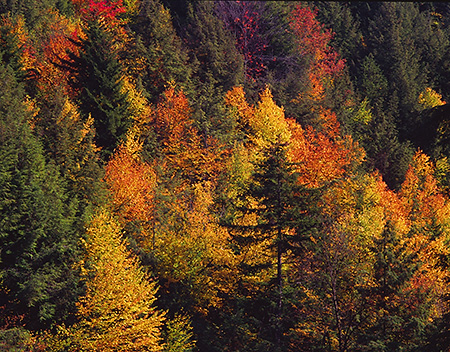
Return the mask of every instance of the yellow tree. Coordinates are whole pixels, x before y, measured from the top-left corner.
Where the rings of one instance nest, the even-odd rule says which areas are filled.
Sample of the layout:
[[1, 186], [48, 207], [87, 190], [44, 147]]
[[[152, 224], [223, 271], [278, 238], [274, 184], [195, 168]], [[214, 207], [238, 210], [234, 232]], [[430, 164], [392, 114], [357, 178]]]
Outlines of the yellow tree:
[[[213, 205], [213, 184], [209, 182], [193, 184], [189, 200], [180, 201], [176, 208], [178, 214], [167, 217], [157, 226], [155, 244], [153, 253], [157, 261], [157, 273], [163, 280], [167, 280], [167, 285], [160, 288], [170, 294], [175, 287], [188, 287], [190, 292], [184, 293], [190, 296], [190, 300], [185, 304], [185, 309], [192, 309], [198, 313], [205, 314], [212, 308], [220, 308], [223, 303], [223, 297], [230, 293], [237, 279], [235, 271], [236, 267], [235, 257], [229, 244], [230, 236], [227, 230], [220, 226], [217, 219], [210, 209]], [[183, 299], [178, 291], [177, 300]]]
[[271, 92], [269, 88], [264, 89], [260, 94], [260, 99], [256, 106], [251, 105], [247, 102], [243, 88], [239, 86], [230, 90], [225, 97], [225, 103], [229, 110], [229, 114], [236, 119], [235, 144], [232, 150], [226, 166], [228, 173], [229, 180], [228, 185], [228, 196], [234, 197], [240, 192], [239, 188], [244, 187], [250, 178], [253, 168], [254, 163], [261, 159], [261, 151], [265, 148], [275, 143], [288, 143], [291, 137], [291, 131], [289, 127], [289, 123], [285, 117], [283, 108], [276, 105]]
[[421, 270], [417, 270], [412, 280], [412, 285], [411, 289], [428, 294], [428, 298], [433, 304], [431, 315], [437, 316], [441, 313], [440, 308], [440, 298], [449, 292], [447, 287], [448, 273], [442, 266], [440, 260], [449, 255], [448, 244], [450, 240], [450, 202], [440, 191], [436, 180], [434, 176], [435, 168], [429, 157], [419, 150], [414, 157], [401, 188], [399, 195], [407, 211], [410, 228], [406, 241], [409, 251], [416, 254]]
[[305, 294], [296, 312], [299, 317], [295, 330], [297, 338], [295, 344], [299, 350], [310, 350], [312, 345], [335, 351], [348, 351], [354, 343], [357, 334], [365, 325], [368, 312], [363, 293], [373, 284], [372, 269], [375, 259], [370, 250], [376, 237], [381, 235], [385, 222], [383, 215], [384, 209], [380, 203], [381, 197], [377, 178], [371, 175], [360, 177], [335, 179], [322, 193], [320, 229], [311, 236], [311, 240], [303, 254], [295, 259], [297, 270], [292, 272], [293, 280], [299, 283], [299, 289]]
[[447, 104], [446, 103], [446, 102], [442, 100], [442, 95], [439, 94], [429, 87], [427, 87], [424, 91], [420, 93], [418, 98], [418, 102], [421, 106], [421, 109], [427, 109]]
[[80, 299], [77, 305], [79, 322], [72, 327], [69, 334], [70, 351], [100, 351], [104, 352], [131, 351], [159, 351], [163, 348], [160, 336], [160, 331], [165, 315], [154, 307], [157, 289], [156, 285], [143, 270], [140, 266], [138, 260], [130, 254], [122, 238], [120, 226], [116, 220], [105, 210], [100, 210], [94, 217], [87, 229], [86, 252], [86, 257], [82, 265], [82, 275], [86, 281], [86, 293]]

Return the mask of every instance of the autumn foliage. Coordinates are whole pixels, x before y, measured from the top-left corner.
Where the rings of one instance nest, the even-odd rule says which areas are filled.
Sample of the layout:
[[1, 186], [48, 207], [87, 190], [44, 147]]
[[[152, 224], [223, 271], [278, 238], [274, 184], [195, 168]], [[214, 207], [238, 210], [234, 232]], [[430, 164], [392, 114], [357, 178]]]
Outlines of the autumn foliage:
[[74, 4], [80, 13], [86, 20], [90, 20], [99, 19], [100, 21], [104, 21], [110, 25], [118, 25], [120, 22], [119, 16], [127, 11], [123, 4], [122, 0], [113, 1], [107, 0], [73, 0]]
[[309, 62], [309, 69], [308, 73], [310, 82], [309, 98], [315, 101], [321, 101], [324, 97], [324, 84], [332, 80], [334, 76], [343, 70], [345, 61], [339, 57], [338, 53], [330, 47], [330, 41], [333, 35], [331, 30], [325, 28], [316, 18], [317, 10], [312, 10], [308, 7], [303, 7], [302, 5], [298, 5], [291, 15], [291, 27], [294, 33], [297, 43], [300, 55], [306, 57]]
[[144, 233], [139, 234], [139, 239], [142, 241], [148, 240], [149, 223], [154, 219], [154, 196], [156, 184], [156, 175], [151, 166], [140, 159], [139, 150], [133, 149], [129, 142], [128, 144], [123, 144], [118, 147], [113, 156], [109, 161], [105, 171], [105, 179], [111, 192], [112, 198], [112, 204], [119, 219], [124, 227], [128, 223], [134, 223], [143, 227]]
[[86, 257], [84, 264], [88, 267], [82, 269], [87, 281], [87, 288], [85, 296], [81, 297], [77, 305], [80, 322], [74, 326], [68, 334], [78, 350], [85, 351], [137, 351], [141, 350], [160, 351], [160, 330], [164, 317], [163, 313], [158, 311], [153, 304], [156, 298], [157, 289], [155, 283], [150, 281], [148, 277], [139, 266], [137, 259], [131, 256], [127, 250], [120, 233], [120, 226], [108, 212], [104, 211], [96, 215], [87, 230]]
[[1, 1], [0, 11], [0, 351], [91, 351], [232, 352], [303, 351], [307, 352], [444, 351], [449, 348], [450, 294], [450, 177], [448, 124], [450, 28], [449, 14], [433, 3], [337, 2], [296, 3], [268, 1], [59, 0], [55, 1]]

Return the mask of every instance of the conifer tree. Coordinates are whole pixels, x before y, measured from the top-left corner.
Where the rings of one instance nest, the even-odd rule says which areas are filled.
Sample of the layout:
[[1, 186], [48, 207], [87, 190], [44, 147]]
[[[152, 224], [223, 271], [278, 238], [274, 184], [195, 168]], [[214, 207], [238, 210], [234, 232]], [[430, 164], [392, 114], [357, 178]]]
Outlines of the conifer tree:
[[276, 267], [275, 292], [276, 302], [272, 302], [275, 309], [272, 313], [273, 326], [271, 332], [271, 338], [275, 348], [280, 349], [286, 341], [282, 341], [282, 336], [285, 332], [286, 316], [288, 308], [284, 306], [284, 261], [287, 253], [301, 254], [302, 248], [302, 242], [309, 238], [308, 236], [315, 226], [314, 214], [313, 212], [316, 194], [314, 190], [297, 185], [297, 175], [293, 172], [293, 168], [286, 158], [286, 146], [278, 141], [264, 149], [262, 155], [262, 160], [257, 163], [248, 188], [243, 194], [242, 205], [236, 207], [241, 215], [254, 216], [257, 223], [246, 225], [237, 225], [231, 226], [241, 232], [234, 235], [234, 240], [238, 246], [247, 245], [261, 245], [269, 250], [273, 258], [267, 258], [267, 263], [257, 264]]
[[71, 54], [71, 62], [66, 61], [63, 63], [76, 72], [71, 84], [78, 90], [78, 97], [80, 109], [85, 117], [91, 116], [94, 120], [94, 125], [96, 129], [96, 144], [103, 149], [103, 153], [105, 157], [109, 156], [125, 135], [132, 122], [131, 119], [130, 104], [126, 93], [123, 93], [122, 67], [118, 59], [118, 55], [115, 45], [116, 40], [113, 34], [109, 29], [107, 23], [99, 18], [87, 20], [85, 31], [86, 37], [79, 42], [80, 50], [80, 55]]
[[207, 146], [207, 137], [212, 136], [219, 139], [224, 139], [229, 129], [229, 122], [225, 115], [225, 110], [223, 106], [223, 98], [226, 91], [244, 81], [243, 58], [237, 50], [231, 34], [226, 30], [222, 21], [214, 12], [216, 4], [212, 2], [199, 2], [195, 5], [189, 4], [189, 15], [188, 38], [192, 53], [192, 61], [195, 68], [195, 75], [194, 86], [195, 94], [187, 94], [193, 107], [193, 117], [202, 137], [202, 145]]
[[327, 27], [332, 29], [335, 34], [331, 41], [331, 46], [340, 52], [341, 56], [346, 59], [346, 64], [350, 67], [350, 71], [354, 73], [355, 69], [363, 48], [360, 38], [361, 39], [360, 24], [351, 11], [347, 3], [341, 2], [331, 2], [321, 1], [313, 3], [318, 9], [318, 17], [321, 23], [324, 23]]
[[93, 205], [99, 205], [105, 201], [106, 195], [105, 185], [101, 181], [103, 174], [99, 152], [94, 142], [95, 135], [94, 122], [93, 118], [88, 118], [84, 122], [75, 104], [63, 95], [63, 89], [57, 85], [52, 91], [52, 96], [39, 96], [37, 101], [39, 110], [35, 118], [34, 133], [39, 135], [47, 160], [55, 163], [58, 167], [62, 176], [66, 181], [69, 198], [78, 200], [77, 219], [81, 230], [83, 231], [87, 217]]
[[13, 71], [15, 75], [17, 80], [20, 81], [25, 78], [25, 71], [23, 70], [23, 66], [21, 62], [21, 57], [23, 49], [22, 45], [16, 33], [13, 32], [11, 27], [13, 20], [10, 15], [3, 14], [0, 19], [0, 52], [1, 58], [4, 64], [10, 66]]
[[2, 283], [0, 299], [3, 310], [0, 321], [2, 325], [12, 316], [23, 316], [22, 324], [29, 328], [35, 329], [48, 326], [57, 321], [64, 321], [74, 308], [74, 303], [79, 292], [74, 271], [71, 266], [76, 258], [78, 251], [76, 230], [73, 226], [74, 204], [67, 196], [64, 185], [54, 164], [45, 162], [41, 145], [32, 133], [28, 121], [29, 116], [23, 104], [24, 94], [21, 86], [17, 84], [10, 68], [0, 65], [0, 156], [0, 211], [2, 215], [0, 223], [0, 268]]
[[401, 240], [397, 229], [388, 221], [380, 239], [375, 240], [371, 250], [377, 258], [374, 264], [374, 275], [375, 283], [365, 294], [374, 318], [372, 324], [368, 324], [358, 338], [358, 344], [364, 347], [364, 351], [400, 350], [411, 346], [417, 338], [415, 334], [414, 311], [401, 308], [409, 299], [407, 286], [414, 273], [420, 267], [414, 264], [415, 255], [408, 253], [405, 247], [401, 245]]
[[368, 167], [376, 169], [380, 171], [388, 185], [394, 189], [398, 188], [402, 182], [413, 153], [411, 146], [409, 142], [400, 140], [399, 133], [397, 126], [398, 102], [394, 95], [389, 95], [389, 82], [382, 70], [375, 57], [370, 53], [362, 62], [361, 66], [359, 87], [360, 93], [367, 97], [373, 109], [373, 118], [369, 121], [368, 128], [371, 132], [368, 136], [363, 136], [361, 143], [368, 155]]
[[119, 223], [105, 209], [99, 209], [87, 228], [87, 237], [84, 243], [86, 256], [80, 263], [82, 267], [82, 276], [86, 282], [86, 291], [77, 304], [77, 312], [78, 322], [67, 329], [60, 325], [58, 334], [50, 338], [48, 344], [51, 351], [107, 351], [111, 352], [124, 351], [162, 351], [162, 344], [160, 333], [160, 329], [164, 320], [164, 314], [154, 307], [157, 289], [156, 285], [143, 270], [140, 266], [138, 259], [130, 254], [122, 237]]
[[86, 246], [87, 254], [86, 263], [89, 267], [85, 273], [87, 291], [78, 304], [78, 315], [82, 321], [74, 328], [79, 334], [81, 346], [86, 346], [88, 351], [138, 351], [144, 349], [155, 351], [160, 350], [161, 343], [159, 330], [163, 320], [163, 314], [155, 309], [154, 304], [156, 297], [156, 286], [139, 266], [137, 259], [129, 254], [121, 237], [119, 224], [105, 212], [100, 212], [94, 218], [88, 229]]
[[157, 102], [159, 96], [166, 88], [171, 81], [181, 86], [186, 93], [190, 91], [192, 71], [188, 59], [187, 50], [182, 46], [182, 42], [180, 38], [177, 34], [172, 23], [172, 18], [169, 10], [164, 7], [160, 0], [145, 0], [140, 3], [140, 12], [133, 24], [132, 27], [136, 34], [136, 50], [141, 53], [142, 57], [145, 61], [141, 78], [143, 87], [148, 94], [149, 100], [154, 103]]

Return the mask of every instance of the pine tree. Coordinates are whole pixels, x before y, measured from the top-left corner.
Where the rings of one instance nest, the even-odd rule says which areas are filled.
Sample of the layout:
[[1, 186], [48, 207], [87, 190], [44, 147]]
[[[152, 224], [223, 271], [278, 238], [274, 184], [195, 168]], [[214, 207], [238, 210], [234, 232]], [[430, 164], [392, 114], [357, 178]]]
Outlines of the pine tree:
[[71, 83], [78, 92], [79, 107], [85, 118], [91, 116], [94, 120], [94, 124], [96, 131], [96, 144], [103, 149], [102, 154], [107, 158], [123, 138], [132, 123], [131, 119], [130, 104], [126, 93], [123, 93], [123, 77], [122, 67], [118, 59], [118, 55], [115, 45], [116, 40], [113, 34], [108, 28], [107, 23], [97, 19], [92, 19], [87, 21], [85, 32], [86, 38], [79, 43], [81, 56], [71, 55], [72, 62], [65, 61], [64, 64], [75, 71], [75, 78]]
[[3, 308], [1, 323], [3, 326], [11, 316], [22, 317], [21, 325], [34, 329], [46, 327], [57, 321], [64, 321], [74, 309], [74, 303], [79, 292], [76, 275], [71, 266], [78, 254], [77, 233], [73, 226], [74, 204], [67, 196], [64, 184], [54, 164], [45, 162], [41, 145], [32, 133], [28, 121], [29, 116], [23, 104], [24, 94], [22, 87], [16, 83], [11, 69], [0, 64], [0, 109], [1, 113], [0, 118], [0, 209], [2, 216], [0, 223], [0, 266], [2, 281], [2, 289], [0, 295], [0, 304]]
[[141, 79], [143, 87], [148, 94], [149, 100], [153, 103], [157, 102], [158, 98], [167, 87], [170, 82], [176, 83], [182, 87], [184, 91], [189, 92], [191, 87], [191, 68], [188, 62], [187, 50], [182, 46], [182, 42], [174, 28], [169, 10], [165, 8], [159, 0], [145, 0], [140, 3], [140, 12], [136, 20], [132, 25], [132, 28], [136, 34], [136, 50], [141, 53], [142, 57], [145, 61]]
[[293, 166], [286, 159], [286, 145], [276, 142], [263, 150], [261, 160], [256, 165], [247, 190], [243, 194], [242, 204], [236, 208], [241, 215], [252, 216], [256, 217], [256, 223], [247, 225], [240, 224], [232, 226], [235, 230], [234, 240], [238, 247], [244, 245], [261, 245], [273, 253], [273, 258], [267, 258], [268, 263], [259, 263], [258, 266], [273, 265], [276, 269], [275, 285], [276, 289], [276, 302], [272, 302], [276, 308], [272, 314], [273, 324], [271, 334], [272, 343], [278, 350], [287, 341], [282, 341], [282, 336], [285, 332], [286, 316], [288, 308], [284, 306], [284, 264], [285, 256], [289, 253], [299, 254], [302, 250], [302, 242], [309, 238], [309, 235], [316, 225], [313, 212], [316, 194], [314, 190], [297, 185], [297, 175], [293, 171]]

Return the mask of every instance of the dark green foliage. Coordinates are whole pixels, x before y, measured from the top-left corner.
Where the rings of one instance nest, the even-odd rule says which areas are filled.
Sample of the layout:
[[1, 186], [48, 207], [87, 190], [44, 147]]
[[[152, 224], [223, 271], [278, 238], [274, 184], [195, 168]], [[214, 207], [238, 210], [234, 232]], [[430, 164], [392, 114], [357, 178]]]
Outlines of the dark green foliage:
[[290, 22], [289, 17], [291, 13], [297, 5], [297, 2], [273, 1], [267, 3], [261, 15], [261, 34], [267, 43], [267, 47], [265, 50], [267, 72], [260, 85], [268, 84], [270, 86], [278, 105], [283, 106], [285, 110], [285, 115], [290, 118], [294, 118], [303, 123], [307, 120], [304, 109], [294, 102], [297, 97], [309, 89], [308, 71], [308, 58], [299, 56], [295, 42], [295, 38], [290, 27]]
[[409, 137], [411, 141], [428, 155], [436, 159], [442, 156], [450, 156], [449, 143], [448, 117], [450, 116], [450, 108], [448, 104], [439, 106], [421, 111], [417, 113], [417, 120], [418, 122], [414, 129], [409, 130]]
[[[237, 211], [242, 215], [256, 214], [257, 224], [253, 225], [235, 225], [230, 227], [238, 231], [233, 237], [237, 247], [250, 245], [258, 243], [267, 243], [269, 249], [273, 250], [273, 258], [267, 263], [260, 263], [257, 267], [243, 263], [243, 275], [255, 273], [260, 269], [270, 267], [273, 262], [276, 269], [276, 275], [271, 282], [265, 282], [256, 290], [261, 296], [262, 301], [258, 303], [254, 298], [245, 304], [249, 314], [257, 325], [250, 323], [249, 329], [255, 329], [261, 334], [258, 342], [268, 344], [251, 350], [260, 351], [267, 350], [280, 351], [285, 350], [287, 342], [283, 337], [287, 331], [290, 312], [289, 303], [285, 296], [283, 270], [285, 255], [301, 255], [303, 248], [303, 243], [309, 239], [317, 224], [314, 210], [317, 203], [317, 191], [298, 185], [297, 180], [298, 175], [293, 171], [293, 165], [286, 160], [286, 146], [280, 143], [276, 143], [263, 150], [261, 162], [257, 163], [247, 190], [242, 195], [242, 206], [237, 206]], [[244, 298], [256, 293], [243, 293]], [[260, 331], [263, 326], [267, 331]], [[255, 206], [250, 204], [256, 200]]]
[[339, 52], [342, 57], [346, 60], [346, 64], [350, 71], [354, 74], [363, 50], [362, 41], [362, 35], [360, 29], [360, 23], [355, 17], [347, 3], [341, 2], [334, 2], [320, 1], [318, 2], [313, 2], [312, 5], [318, 8], [318, 18], [320, 22], [326, 24], [326, 27], [332, 30], [335, 34], [330, 44], [333, 48]]
[[414, 153], [414, 149], [410, 142], [401, 142], [398, 136], [396, 127], [391, 116], [381, 113], [374, 117], [368, 128], [370, 132], [369, 136], [363, 141], [363, 145], [369, 157], [367, 164], [370, 169], [376, 169], [380, 171], [383, 176], [384, 181], [393, 189], [397, 189], [404, 180], [404, 176]]
[[[369, 157], [367, 165], [371, 168], [379, 170], [382, 174], [384, 179], [391, 188], [398, 188], [403, 181], [404, 176], [414, 151], [411, 145], [407, 142], [402, 142], [401, 143], [396, 122], [396, 113], [398, 110], [398, 104], [395, 104], [395, 94], [392, 98], [388, 96], [389, 85], [387, 79], [381, 70], [373, 55], [369, 54], [362, 62], [358, 85], [362, 95], [367, 98], [372, 109], [373, 118], [368, 125], [367, 134], [361, 136], [360, 140]], [[390, 109], [385, 108], [391, 102]]]
[[214, 2], [199, 2], [196, 8], [191, 7], [189, 12], [191, 23], [189, 27], [190, 44], [192, 47], [198, 67], [196, 74], [201, 83], [203, 83], [211, 80], [214, 86], [220, 86], [224, 92], [241, 83], [242, 83], [243, 65], [243, 59], [237, 51], [235, 44], [230, 34], [225, 28], [223, 22], [215, 15], [214, 11], [215, 7]]
[[[252, 207], [237, 208], [245, 214], [257, 213], [258, 225], [249, 226], [248, 230], [255, 231], [261, 234], [259, 241], [265, 240], [266, 236], [270, 238], [274, 236], [276, 246], [280, 246], [281, 252], [285, 253], [289, 250], [296, 252], [302, 248], [298, 244], [304, 240], [304, 236], [312, 230], [314, 221], [308, 210], [313, 209], [313, 191], [297, 184], [297, 175], [293, 170], [293, 165], [286, 160], [286, 146], [280, 143], [276, 143], [263, 151], [261, 162], [256, 165], [246, 196], [256, 200], [258, 206]], [[286, 229], [297, 229], [292, 236], [284, 233]]]
[[143, 87], [148, 94], [148, 99], [155, 104], [161, 93], [168, 87], [169, 82], [174, 82], [182, 87], [185, 92], [189, 92], [191, 88], [191, 69], [188, 62], [187, 52], [173, 27], [171, 15], [159, 0], [146, 0], [141, 2], [139, 15], [131, 26], [136, 35], [136, 48], [145, 60], [144, 72], [140, 72]]
[[90, 115], [94, 118], [96, 131], [96, 144], [101, 147], [103, 156], [108, 157], [123, 138], [131, 124], [130, 104], [127, 98], [127, 94], [122, 91], [123, 86], [122, 67], [118, 59], [118, 54], [114, 48], [114, 36], [107, 27], [98, 20], [93, 20], [88, 22], [86, 30], [86, 38], [80, 42], [80, 56], [70, 55], [73, 61], [66, 64], [75, 71], [75, 79], [71, 84], [78, 90], [80, 110], [86, 117]]
[[0, 65], [0, 160], [0, 212], [2, 216], [0, 223], [0, 272], [3, 283], [0, 295], [0, 305], [3, 309], [1, 323], [2, 327], [11, 316], [22, 316], [23, 322], [27, 327], [35, 329], [42, 328], [67, 319], [70, 312], [74, 310], [74, 303], [78, 294], [77, 279], [72, 267], [77, 255], [77, 235], [73, 226], [74, 204], [66, 195], [64, 185], [54, 164], [45, 162], [41, 146], [31, 132], [28, 121], [28, 116], [22, 104], [23, 94], [22, 86], [17, 85], [10, 69]]
[[238, 53], [233, 39], [221, 20], [214, 12], [215, 2], [200, 2], [195, 6], [190, 4], [188, 15], [187, 40], [192, 51], [190, 53], [195, 77], [193, 81], [194, 94], [186, 92], [193, 108], [193, 118], [202, 136], [202, 141], [206, 145], [208, 136], [213, 136], [220, 139], [226, 139], [228, 127], [224, 106], [224, 94], [233, 87], [242, 83], [244, 79], [243, 57]]
[[278, 104], [283, 106], [288, 117], [299, 118], [304, 111], [298, 109], [298, 105], [291, 101], [308, 88], [307, 69], [307, 59], [298, 55], [294, 36], [290, 27], [289, 16], [299, 2], [276, 1], [260, 2], [251, 1], [231, 2], [218, 2], [215, 12], [219, 18], [223, 19], [225, 26], [233, 37], [235, 46], [243, 58], [245, 68], [244, 87], [248, 101], [254, 104], [259, 98], [258, 93], [268, 85], [271, 89]]
[[[413, 139], [411, 145], [408, 141], [426, 122], [419, 113], [418, 96], [428, 86], [436, 90], [436, 84], [443, 88], [445, 79], [445, 53], [448, 49], [448, 35], [445, 9], [431, 3], [370, 2], [328, 3], [313, 3], [319, 8], [318, 17], [336, 33], [331, 43], [346, 59], [355, 92], [361, 100], [367, 98], [372, 111], [373, 119], [369, 127], [354, 134], [363, 144], [368, 154], [368, 165], [378, 167], [390, 186], [396, 189], [402, 181], [412, 150], [418, 146]], [[430, 140], [428, 151], [434, 142]], [[341, 121], [346, 122], [345, 116]], [[339, 103], [337, 112], [339, 116]], [[394, 162], [391, 156], [395, 156]]]
[[360, 74], [358, 78], [358, 85], [360, 88], [361, 94], [369, 99], [371, 103], [371, 105], [375, 107], [377, 112], [382, 110], [384, 99], [388, 93], [388, 82], [386, 77], [381, 70], [380, 66], [377, 63], [373, 55], [371, 53], [362, 60], [360, 71]]
[[25, 18], [27, 27], [30, 29], [38, 28], [45, 20], [46, 16], [50, 10], [58, 9], [62, 13], [67, 14], [71, 13], [72, 4], [70, 0], [42, 0], [38, 1], [30, 0], [2, 0], [0, 3], [0, 14], [6, 14], [8, 13], [14, 17], [19, 15]]
[[93, 206], [102, 204], [106, 199], [106, 190], [102, 180], [104, 172], [100, 158], [94, 144], [95, 130], [92, 126], [88, 126], [80, 117], [75, 105], [71, 105], [58, 87], [54, 88], [53, 95], [44, 97], [38, 96], [39, 112], [35, 119], [35, 134], [39, 136], [42, 143], [47, 160], [58, 165], [61, 175], [65, 180], [69, 198], [78, 200], [76, 219], [80, 231], [83, 231], [87, 219]]
[[[371, 322], [361, 333], [358, 339], [358, 345], [364, 351], [414, 351], [423, 339], [424, 328], [429, 322], [425, 320], [426, 314], [421, 310], [426, 309], [420, 301], [420, 296], [412, 297], [418, 293], [407, 289], [408, 282], [412, 277], [414, 273], [420, 266], [415, 259], [415, 254], [408, 254], [406, 250], [401, 244], [398, 236], [388, 221], [383, 234], [383, 237], [375, 242], [376, 247], [370, 249], [376, 254], [376, 261], [374, 266], [375, 274], [375, 286], [365, 293], [371, 315], [367, 321]], [[407, 303], [414, 300], [413, 304]]]
[[[418, 6], [414, 3], [381, 3], [377, 8], [378, 13], [374, 17], [369, 27], [370, 35], [367, 39], [368, 47], [373, 49], [374, 54], [383, 70], [390, 79], [390, 88], [389, 95], [393, 98], [396, 94], [399, 99], [399, 122], [403, 124], [408, 123], [408, 114], [417, 108], [417, 101], [419, 94], [425, 87], [427, 76], [421, 66], [422, 53], [422, 49], [417, 42], [421, 28], [422, 17], [418, 10]], [[402, 126], [403, 129], [408, 126]]]

